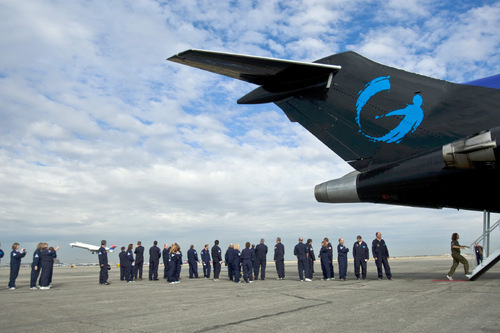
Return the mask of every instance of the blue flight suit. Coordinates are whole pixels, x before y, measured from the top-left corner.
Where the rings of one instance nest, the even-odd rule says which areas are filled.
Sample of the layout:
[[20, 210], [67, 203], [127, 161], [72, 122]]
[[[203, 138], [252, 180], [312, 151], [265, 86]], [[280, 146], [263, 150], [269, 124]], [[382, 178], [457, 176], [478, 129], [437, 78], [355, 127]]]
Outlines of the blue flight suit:
[[22, 253], [16, 250], [12, 250], [10, 258], [11, 258], [10, 263], [10, 277], [8, 287], [11, 288], [15, 288], [15, 280], [17, 279], [21, 263], [21, 259], [28, 253], [26, 251], [22, 252]]
[[4, 257], [4, 252], [1, 248], [0, 251], [0, 259]]
[[354, 261], [355, 275], [358, 280], [360, 276], [360, 266], [361, 268], [362, 278], [366, 280], [367, 268], [367, 261], [369, 258], [369, 252], [367, 244], [363, 241], [360, 244], [357, 240], [353, 246], [353, 253]]
[[176, 276], [178, 282], [180, 279], [180, 275], [182, 266], [183, 264], [182, 253], [179, 249], [178, 256], [179, 254], [179, 260], [177, 262], [177, 267]]
[[144, 260], [144, 248], [141, 244], [135, 248], [134, 253], [136, 255], [135, 260], [135, 269], [134, 271], [135, 279], [140, 278], [138, 279], [142, 279]]
[[187, 253], [188, 258], [189, 272], [189, 278], [198, 278], [198, 268], [197, 264], [199, 260], [198, 257], [197, 252], [194, 248], [190, 248]]
[[334, 278], [334, 274], [333, 259], [333, 247], [331, 243], [329, 242], [327, 245], [327, 247], [329, 255], [329, 266], [331, 278]]
[[126, 252], [124, 265], [125, 269], [125, 278], [127, 281], [128, 282], [133, 281], [134, 275], [133, 269], [134, 267], [134, 256], [131, 250], [130, 250]]
[[295, 247], [294, 250], [294, 254], [297, 258], [298, 270], [299, 274], [299, 278], [302, 282], [304, 280], [304, 276], [307, 278], [309, 275], [308, 251], [308, 248], [306, 244], [302, 243], [298, 243]]
[[52, 272], [54, 261], [53, 251], [51, 251], [47, 249], [42, 249], [41, 251], [40, 258], [40, 262], [41, 270], [40, 279], [39, 283], [40, 287], [47, 287], [51, 284]]
[[211, 262], [209, 250], [203, 249], [201, 252], [201, 258], [203, 266], [203, 273], [205, 278], [210, 278], [211, 268]]
[[475, 255], [476, 255], [477, 265], [480, 265], [483, 261], [483, 247], [478, 245], [474, 247]]
[[125, 267], [127, 258], [127, 254], [125, 250], [124, 250], [119, 253], [120, 269], [120, 280], [123, 281], [125, 280]]
[[154, 245], [150, 248], [149, 253], [149, 280], [158, 280], [158, 273], [159, 261], [161, 257], [161, 250], [155, 245]]
[[234, 282], [238, 283], [240, 282], [241, 272], [241, 257], [240, 259], [241, 254], [239, 250], [233, 249], [231, 249], [232, 259], [232, 268], [234, 276]]
[[321, 266], [323, 274], [323, 279], [327, 279], [331, 278], [331, 271], [329, 267], [329, 252], [328, 247], [324, 246], [322, 246], [320, 250], [320, 258]]
[[31, 267], [31, 271], [30, 288], [34, 288], [36, 287], [36, 283], [40, 273], [41, 269], [40, 262], [40, 258], [41, 252], [39, 249], [35, 249], [33, 256], [33, 259]]
[[284, 246], [281, 242], [276, 244], [274, 248], [274, 259], [277, 272], [279, 280], [280, 279], [284, 279], [285, 277], [285, 273], [284, 258], [285, 250]]
[[382, 267], [383, 266], [388, 279], [392, 279], [392, 276], [388, 260], [389, 255], [387, 247], [384, 240], [382, 239], [379, 241], [378, 239], [374, 239], [372, 243], [372, 252], [374, 260], [377, 268], [378, 278], [381, 279], [383, 278]]
[[338, 256], [339, 276], [340, 279], [346, 279], [347, 267], [348, 262], [347, 259], [347, 254], [349, 251], [349, 249], [343, 245], [339, 244], [338, 244], [337, 248]]
[[310, 279], [314, 278], [313, 277], [314, 271], [314, 266], [315, 256], [312, 244], [306, 244], [308, 253], [308, 269], [306, 277]]
[[248, 281], [253, 281], [253, 263], [255, 259], [255, 252], [253, 251], [249, 248], [246, 248], [242, 250], [240, 258], [242, 262], [243, 274], [243, 278], [246, 283], [250, 282]]
[[164, 274], [163, 278], [166, 279], [168, 279], [168, 260], [169, 252], [170, 248], [164, 248], [162, 251], [162, 255], [164, 266]]
[[170, 283], [174, 283], [178, 281], [177, 275], [178, 276], [177, 270], [178, 271], [179, 266], [178, 261], [180, 261], [180, 253], [178, 252], [171, 252], [173, 253], [169, 253], [168, 262], [168, 282]]
[[214, 245], [211, 249], [212, 260], [213, 264], [214, 274], [214, 279], [219, 279], [219, 277], [221, 269], [222, 256], [220, 247], [216, 245]]
[[259, 243], [255, 248], [255, 278], [258, 279], [259, 275], [259, 269], [261, 272], [261, 280], [265, 280], [265, 274], [267, 259], [268, 248], [265, 244], [261, 243]]
[[106, 247], [101, 246], [98, 251], [98, 256], [100, 268], [99, 283], [102, 284], [107, 284], [108, 276], [108, 263], [107, 252], [105, 248]]
[[234, 267], [231, 263], [233, 262], [234, 254], [234, 249], [230, 247], [227, 248], [225, 255], [225, 260], [227, 264], [228, 272], [228, 276], [230, 280], [234, 280], [233, 279], [235, 273], [234, 271]]

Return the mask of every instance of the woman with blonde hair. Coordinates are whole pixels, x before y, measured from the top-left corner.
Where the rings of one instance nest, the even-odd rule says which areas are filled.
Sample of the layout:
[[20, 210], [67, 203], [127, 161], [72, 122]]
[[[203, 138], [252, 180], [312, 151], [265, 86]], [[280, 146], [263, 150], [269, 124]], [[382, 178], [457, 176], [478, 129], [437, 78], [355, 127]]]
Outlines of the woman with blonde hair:
[[168, 261], [168, 280], [169, 284], [174, 284], [179, 282], [177, 278], [178, 274], [177, 273], [179, 265], [178, 262], [180, 260], [180, 248], [178, 244], [174, 243], [171, 247], [168, 256], [169, 256]]
[[37, 280], [40, 274], [41, 269], [40, 262], [41, 251], [43, 246], [43, 242], [39, 242], [33, 255], [33, 259], [31, 267], [31, 274], [30, 289], [32, 290], [36, 290], [38, 289], [36, 285], [37, 284]]
[[233, 268], [234, 280], [235, 283], [240, 283], [241, 271], [241, 259], [240, 257], [241, 255], [239, 250], [240, 248], [239, 242], [234, 245], [233, 251], [232, 268]]

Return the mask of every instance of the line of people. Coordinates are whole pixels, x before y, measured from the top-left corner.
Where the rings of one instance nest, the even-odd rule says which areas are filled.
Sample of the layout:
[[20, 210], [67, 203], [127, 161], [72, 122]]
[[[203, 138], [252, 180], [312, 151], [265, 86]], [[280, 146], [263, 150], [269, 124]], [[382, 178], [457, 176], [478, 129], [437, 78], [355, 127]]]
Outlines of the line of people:
[[[57, 257], [57, 251], [59, 247], [58, 245], [56, 248], [50, 247], [47, 243], [39, 242], [33, 254], [33, 260], [31, 265], [30, 288], [32, 290], [38, 290], [36, 289], [46, 290], [51, 288], [52, 281], [53, 267]], [[9, 290], [16, 290], [16, 280], [18, 276], [21, 265], [21, 260], [26, 256], [27, 252], [24, 248], [20, 249], [20, 244], [16, 242], [12, 244], [12, 250], [10, 256], [10, 274], [8, 286]], [[3, 250], [0, 249], [0, 258], [3, 258], [4, 254]], [[37, 288], [37, 281], [39, 286]]]
[[[244, 249], [240, 249], [240, 245], [231, 243], [223, 256], [217, 239], [210, 250], [207, 243], [199, 255], [192, 244], [187, 252], [187, 261], [189, 269], [189, 278], [198, 278], [198, 264], [201, 260], [204, 278], [209, 278], [213, 269], [214, 281], [219, 281], [222, 263], [227, 266], [229, 280], [239, 283], [243, 281], [250, 284], [257, 279], [265, 280], [265, 277], [268, 249], [263, 238], [257, 246], [246, 241]], [[164, 270], [164, 278], [171, 284], [179, 283], [181, 267], [183, 262], [180, 246], [176, 243], [171, 246], [165, 244], [162, 252], [158, 246], [155, 240], [149, 251], [150, 258], [149, 265], [149, 280], [158, 281], [158, 269], [160, 260], [163, 256]], [[131, 243], [126, 252], [123, 246], [120, 255], [120, 279], [124, 281], [142, 280], [142, 271], [144, 259], [144, 248], [139, 241], [135, 249], [135, 266]], [[313, 280], [315, 256], [311, 238], [305, 244], [300, 237], [299, 242], [294, 248], [294, 255], [297, 257], [299, 280], [308, 282]], [[383, 269], [387, 278], [392, 281], [392, 275], [388, 261], [389, 252], [380, 232], [377, 232], [372, 244], [372, 253], [377, 269], [378, 279], [383, 279]], [[366, 279], [369, 256], [369, 250], [368, 246], [361, 236], [357, 236], [357, 241], [353, 244], [354, 272], [356, 279]], [[335, 280], [333, 264], [333, 247], [328, 238], [325, 237], [321, 244], [321, 248], [318, 255], [321, 265], [323, 280]], [[340, 238], [337, 245], [339, 277], [341, 281], [346, 281], [349, 248], [344, 245], [344, 239]], [[284, 264], [285, 250], [280, 238], [278, 236], [274, 249], [274, 261], [279, 280], [285, 279], [285, 268]], [[106, 274], [108, 265], [100, 261], [102, 274]], [[106, 281], [100, 280], [100, 284], [108, 284], [106, 275]], [[105, 257], [105, 250], [100, 255], [100, 259]]]

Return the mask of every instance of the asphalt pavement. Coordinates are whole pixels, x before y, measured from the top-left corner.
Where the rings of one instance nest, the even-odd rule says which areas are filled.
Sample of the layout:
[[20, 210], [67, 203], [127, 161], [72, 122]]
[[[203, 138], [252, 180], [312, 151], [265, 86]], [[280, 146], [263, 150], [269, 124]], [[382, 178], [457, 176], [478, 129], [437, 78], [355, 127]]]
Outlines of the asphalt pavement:
[[[9, 267], [0, 267], [0, 280], [5, 285], [0, 290], [0, 332], [272, 332], [478, 332], [500, 332], [500, 264], [475, 281], [466, 281], [462, 266], [458, 268], [453, 283], [445, 279], [453, 260], [449, 257], [425, 257], [420, 258], [398, 258], [390, 260], [394, 280], [377, 280], [375, 265], [371, 259], [368, 265], [368, 280], [354, 280], [352, 261], [348, 263], [348, 281], [321, 281], [321, 271], [318, 261], [315, 267], [315, 279], [311, 282], [299, 282], [296, 263], [286, 263], [286, 280], [278, 280], [273, 263], [268, 263], [266, 280], [237, 284], [228, 280], [226, 271], [222, 272], [220, 281], [205, 278], [189, 279], [187, 265], [183, 266], [180, 284], [170, 285], [165, 280], [153, 281], [145, 280], [129, 283], [119, 281], [119, 268], [113, 267], [110, 273], [110, 286], [98, 285], [98, 267], [54, 267], [53, 286], [50, 290], [29, 290], [30, 268], [22, 268], [16, 284], [17, 290], [7, 290]], [[203, 275], [200, 265], [199, 276]]]

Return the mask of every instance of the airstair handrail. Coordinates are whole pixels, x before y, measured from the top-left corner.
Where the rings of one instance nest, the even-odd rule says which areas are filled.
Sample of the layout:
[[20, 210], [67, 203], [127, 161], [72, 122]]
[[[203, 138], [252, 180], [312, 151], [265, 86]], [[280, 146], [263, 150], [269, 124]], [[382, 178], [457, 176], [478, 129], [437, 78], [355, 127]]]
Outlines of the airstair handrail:
[[[470, 249], [471, 257], [475, 260], [472, 260], [473, 266], [474, 267], [478, 266], [477, 265], [475, 250], [475, 245], [477, 244], [475, 243], [480, 244], [486, 236], [490, 234], [498, 227], [500, 231], [500, 219], [496, 222], [487, 230], [473, 242], [471, 244], [469, 247]], [[487, 255], [484, 251], [484, 248], [483, 250], [483, 260], [486, 259]]]

